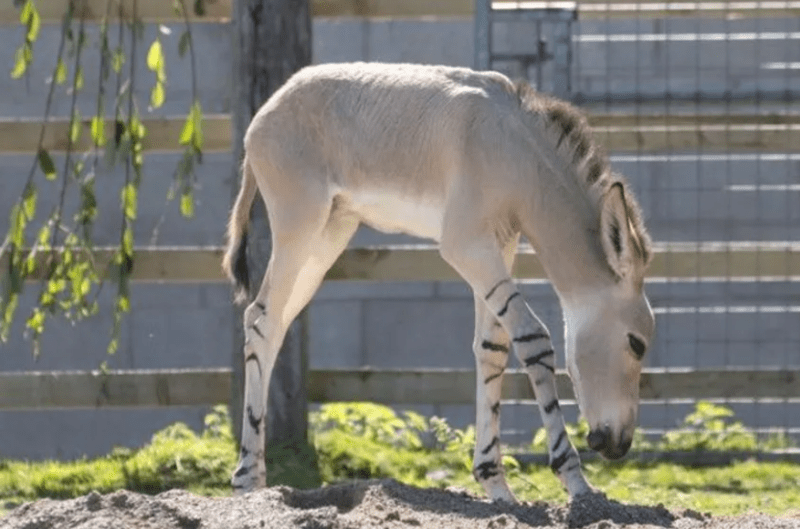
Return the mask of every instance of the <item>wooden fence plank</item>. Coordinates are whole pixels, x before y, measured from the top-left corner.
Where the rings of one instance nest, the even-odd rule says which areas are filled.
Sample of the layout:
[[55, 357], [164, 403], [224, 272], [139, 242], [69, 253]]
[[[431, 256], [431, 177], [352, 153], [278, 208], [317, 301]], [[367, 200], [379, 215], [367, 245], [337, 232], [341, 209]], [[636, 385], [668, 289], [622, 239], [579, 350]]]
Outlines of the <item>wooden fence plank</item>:
[[[787, 280], [800, 278], [800, 243], [738, 243], [710, 242], [706, 243], [662, 243], [654, 245], [654, 256], [646, 277], [651, 279], [774, 278]], [[325, 280], [412, 281], [459, 281], [460, 277], [440, 256], [434, 245], [402, 245], [371, 248], [353, 248], [346, 250], [329, 271]], [[136, 249], [132, 277], [134, 281], [149, 282], [204, 283], [226, 281], [220, 266], [223, 251], [222, 247], [141, 247]], [[516, 259], [513, 273], [515, 277], [526, 279], [546, 279], [543, 268], [530, 247], [521, 249]], [[106, 248], [98, 248], [93, 258], [100, 270], [111, 260], [114, 250]], [[38, 266], [43, 267], [47, 260], [43, 255]]]
[[[18, 119], [0, 118], [0, 153], [36, 153], [43, 121], [35, 119]], [[179, 144], [179, 138], [185, 122], [185, 117], [148, 117], [141, 120], [147, 131], [143, 141], [144, 149], [152, 152], [165, 151], [182, 151], [184, 147]], [[231, 147], [230, 116], [223, 114], [205, 115], [203, 120], [204, 152], [229, 152]], [[69, 120], [65, 118], [53, 118], [46, 123], [43, 144], [45, 149], [55, 152], [66, 151], [69, 126]], [[80, 140], [73, 147], [73, 151], [84, 151], [92, 148], [91, 127], [91, 118], [82, 119]], [[108, 143], [112, 139], [115, 129], [113, 120], [107, 118], [105, 128]]]
[[[222, 404], [229, 400], [231, 373], [229, 368], [210, 369], [111, 371], [105, 374], [98, 371], [30, 372], [0, 373], [0, 410], [31, 410], [77, 408], [188, 406]], [[475, 396], [475, 371], [468, 369], [418, 369], [406, 370], [365, 368], [310, 370], [308, 383], [310, 402], [367, 401], [388, 404], [473, 404]], [[641, 396], [642, 400], [691, 399], [800, 398], [800, 369], [749, 370], [741, 369], [703, 370], [650, 368], [643, 371], [641, 382]], [[527, 375], [522, 370], [509, 370], [504, 378], [502, 399], [514, 401], [535, 400]], [[562, 399], [574, 399], [571, 383], [565, 372], [557, 371], [558, 392]]]
[[230, 396], [230, 369], [212, 369], [141, 371], [113, 371], [106, 373], [95, 371], [82, 372], [74, 371], [0, 373], [0, 409], [13, 410], [115, 407], [145, 407], [207, 405], [227, 402]]
[[[617, 113], [608, 114], [598, 113], [588, 115], [597, 139], [609, 152], [630, 151], [642, 153], [655, 153], [702, 150], [706, 154], [736, 152], [800, 152], [800, 115], [755, 114], [705, 115], [645, 115], [635, 116]], [[42, 122], [34, 119], [0, 119], [0, 153], [32, 153], [36, 150]], [[151, 117], [142, 120], [148, 132], [143, 141], [145, 150], [153, 152], [183, 150], [178, 141], [186, 117]], [[227, 114], [205, 115], [203, 124], [204, 152], [228, 152], [231, 148], [231, 120]], [[60, 118], [49, 121], [45, 129], [44, 148], [56, 152], [65, 151], [69, 121]], [[90, 119], [84, 119], [82, 123], [81, 141], [73, 148], [80, 151], [91, 148]], [[108, 119], [105, 129], [110, 136], [114, 130], [113, 123]]]
[[[142, 20], [160, 22], [181, 21], [184, 19], [177, 15], [173, 7], [173, 2], [168, 0], [137, 0], [137, 11]], [[184, 1], [193, 22], [219, 22], [230, 18], [231, 6], [231, 0], [208, 0], [204, 1], [205, 13], [201, 18], [194, 15], [193, 2], [189, 0]], [[35, 3], [41, 19], [43, 23], [56, 23], [61, 22], [67, 3], [62, 0], [40, 0]], [[76, 0], [75, 5], [75, 19], [83, 17], [87, 20], [101, 20], [103, 15], [106, 11], [107, 0]], [[0, 23], [19, 23], [19, 8], [15, 8], [12, 1], [4, 1], [0, 7]], [[114, 0], [112, 6], [112, 19], [117, 19], [121, 5], [126, 17], [132, 12], [133, 0]]]
[[[509, 14], [518, 9], [577, 9], [579, 19], [584, 20], [614, 18], [655, 18], [684, 16], [714, 18], [777, 17], [800, 17], [800, 1], [731, 1], [667, 2], [655, 0], [628, 2], [601, 0], [521, 2], [507, 1], [494, 2], [495, 9]], [[426, 17], [471, 17], [474, 11], [474, 0], [312, 0], [312, 14], [317, 17], [421, 18]], [[164, 0], [138, 0], [138, 11], [142, 19], [148, 22], [169, 22], [179, 20], [172, 7], [172, 2]], [[224, 22], [230, 19], [232, 0], [214, 0], [205, 2], [206, 12], [202, 17], [191, 16], [194, 22]], [[43, 23], [59, 23], [64, 13], [64, 3], [53, 0], [36, 2]], [[88, 20], [100, 20], [105, 10], [106, 0], [83, 0], [79, 3], [77, 15], [83, 15]], [[4, 2], [0, 8], [0, 24], [19, 23], [19, 10], [10, 2]], [[132, 0], [118, 0], [115, 5], [122, 4], [126, 12], [130, 12]], [[192, 2], [186, 1], [187, 7], [192, 11]], [[117, 16], [117, 8], [112, 18]]]

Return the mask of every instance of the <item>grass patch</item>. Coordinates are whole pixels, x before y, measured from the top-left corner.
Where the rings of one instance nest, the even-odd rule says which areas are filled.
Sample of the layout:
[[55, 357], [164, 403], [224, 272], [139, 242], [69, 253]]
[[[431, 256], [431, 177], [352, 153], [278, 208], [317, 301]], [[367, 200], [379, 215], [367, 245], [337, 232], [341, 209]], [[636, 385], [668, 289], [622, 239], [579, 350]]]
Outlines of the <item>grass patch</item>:
[[[365, 403], [327, 404], [311, 416], [313, 450], [291, 446], [271, 448], [268, 463], [270, 481], [306, 488], [347, 479], [391, 477], [418, 487], [458, 486], [483, 494], [471, 474], [474, 428], [455, 429], [439, 418], [426, 418], [413, 413], [397, 414], [387, 407]], [[203, 495], [230, 495], [229, 480], [236, 463], [237, 452], [225, 407], [218, 407], [207, 417], [204, 432], [197, 434], [183, 424], [174, 424], [156, 433], [149, 444], [137, 450], [117, 449], [105, 457], [67, 462], [46, 461], [42, 462], [0, 461], [0, 513], [22, 502], [42, 498], [72, 498], [95, 490], [102, 493], [123, 489], [152, 494], [179, 487]], [[584, 464], [588, 480], [611, 498], [627, 503], [658, 504], [680, 511], [689, 508], [702, 512], [736, 515], [752, 510], [779, 515], [795, 510], [800, 503], [800, 465], [786, 462], [780, 463], [739, 462], [724, 467], [696, 468], [669, 463], [597, 462]], [[757, 443], [726, 411], [702, 405], [686, 419], [693, 428], [663, 440], [654, 447], [662, 450], [757, 448]], [[563, 503], [568, 499], [560, 483], [545, 466], [522, 467], [511, 457], [504, 458], [509, 484], [521, 500], [542, 500]], [[572, 434], [579, 435], [586, 425], [571, 425]], [[713, 420], [711, 434], [703, 430]]]
[[154, 494], [174, 488], [182, 488], [199, 494], [212, 495], [228, 495], [230, 475], [236, 462], [235, 446], [225, 408], [219, 407], [206, 417], [206, 427], [200, 436], [181, 423], [176, 423], [156, 433], [149, 444], [139, 450], [119, 449], [104, 457], [66, 462], [56, 461], [27, 462], [19, 461], [0, 461], [0, 513], [22, 502], [46, 497], [60, 499], [77, 497], [93, 491], [104, 493], [125, 489], [150, 494]]

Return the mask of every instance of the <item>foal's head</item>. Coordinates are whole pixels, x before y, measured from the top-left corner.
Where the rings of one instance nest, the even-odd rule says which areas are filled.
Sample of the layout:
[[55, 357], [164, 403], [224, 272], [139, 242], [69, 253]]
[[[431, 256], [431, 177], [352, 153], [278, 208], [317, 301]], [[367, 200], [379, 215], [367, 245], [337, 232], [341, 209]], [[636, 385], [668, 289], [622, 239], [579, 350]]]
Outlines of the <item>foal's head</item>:
[[649, 240], [640, 219], [638, 208], [632, 196], [626, 196], [624, 185], [618, 182], [610, 185], [602, 198], [599, 235], [602, 239], [601, 244], [609, 269], [607, 279], [598, 284], [589, 285], [564, 304], [566, 327], [566, 362], [580, 408], [590, 427], [590, 433], [587, 440], [590, 447], [608, 459], [617, 459], [626, 454], [631, 444], [637, 419], [641, 366], [654, 332], [654, 316], [643, 288], [644, 273], [650, 257]]

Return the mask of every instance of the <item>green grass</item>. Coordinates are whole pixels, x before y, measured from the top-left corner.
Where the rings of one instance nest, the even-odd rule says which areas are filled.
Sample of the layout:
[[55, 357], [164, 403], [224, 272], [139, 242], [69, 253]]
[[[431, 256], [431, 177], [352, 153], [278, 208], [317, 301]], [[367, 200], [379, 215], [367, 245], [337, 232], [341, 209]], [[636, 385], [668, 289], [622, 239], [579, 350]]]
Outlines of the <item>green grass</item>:
[[[475, 430], [457, 430], [438, 418], [427, 419], [412, 413], [398, 415], [382, 405], [362, 404], [328, 404], [311, 417], [313, 440], [316, 450], [286, 446], [272, 450], [268, 468], [272, 483], [288, 483], [305, 488], [352, 478], [391, 477], [419, 487], [459, 486], [482, 494], [470, 471]], [[41, 462], [0, 461], [0, 513], [18, 503], [44, 497], [69, 499], [95, 490], [102, 493], [125, 489], [151, 494], [178, 487], [203, 495], [230, 495], [229, 478], [236, 464], [236, 448], [224, 406], [207, 416], [205, 430], [199, 434], [178, 423], [156, 433], [150, 443], [138, 450], [118, 449], [106, 457], [68, 462], [45, 461]], [[753, 510], [777, 515], [796, 512], [800, 504], [800, 465], [789, 463], [763, 463], [745, 461], [722, 467], [694, 468], [668, 463], [643, 464], [633, 461], [614, 463], [597, 461], [584, 464], [588, 480], [614, 500], [645, 505], [661, 503], [673, 510], [691, 509], [716, 514], [739, 514]], [[667, 437], [655, 446], [660, 449], [694, 449], [755, 448], [757, 444], [725, 411], [702, 405], [686, 420], [707, 429]], [[521, 500], [542, 500], [564, 503], [568, 499], [559, 482], [546, 466], [520, 467], [512, 457], [504, 458], [510, 485]], [[570, 427], [576, 434], [586, 427], [580, 424]], [[653, 448], [640, 439], [641, 447]], [[542, 448], [535, 441], [532, 449]]]

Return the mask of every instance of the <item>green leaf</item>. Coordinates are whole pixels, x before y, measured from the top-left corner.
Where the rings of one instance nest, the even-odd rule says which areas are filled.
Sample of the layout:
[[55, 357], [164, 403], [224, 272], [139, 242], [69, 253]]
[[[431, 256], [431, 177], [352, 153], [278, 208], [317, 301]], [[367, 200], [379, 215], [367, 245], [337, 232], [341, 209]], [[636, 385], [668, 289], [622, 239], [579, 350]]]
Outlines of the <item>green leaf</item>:
[[26, 322], [26, 327], [34, 332], [34, 334], [39, 335], [44, 331], [44, 325], [46, 316], [45, 312], [38, 307], [35, 307], [32, 312], [31, 315]]
[[84, 78], [83, 71], [82, 67], [79, 67], [76, 73], [75, 81], [74, 82], [74, 86], [76, 90], [80, 90], [83, 88], [84, 84]]
[[147, 66], [151, 71], [158, 72], [163, 69], [164, 58], [161, 44], [159, 39], [155, 39], [151, 45], [147, 55]]
[[77, 218], [79, 223], [85, 225], [94, 221], [97, 215], [97, 202], [93, 184], [90, 181], [81, 186], [80, 192], [81, 194], [81, 203]]
[[72, 144], [77, 144], [80, 139], [81, 133], [81, 117], [79, 111], [75, 109], [70, 123], [70, 127], [69, 138]]
[[15, 63], [10, 75], [13, 79], [17, 79], [21, 78], [24, 74], [27, 68], [28, 63], [26, 60], [26, 55], [24, 49], [26, 45], [23, 45], [18, 48], [15, 53]]
[[37, 243], [41, 248], [46, 250], [49, 249], [51, 232], [50, 225], [46, 224], [41, 227], [37, 236]]
[[67, 74], [67, 70], [65, 64], [61, 58], [59, 57], [57, 64], [55, 73], [54, 78], [54, 82], [57, 84], [63, 84], [66, 82]]
[[193, 118], [194, 106], [192, 108], [187, 116], [185, 123], [180, 135], [179, 143], [182, 145], [188, 145], [192, 142], [192, 138], [194, 134], [194, 122]]
[[193, 216], [194, 212], [194, 206], [193, 195], [190, 191], [181, 195], [180, 208], [181, 214], [185, 217], [189, 218]]
[[134, 253], [134, 237], [132, 228], [126, 227], [123, 234], [122, 244], [122, 248], [125, 256], [132, 257]]
[[32, 16], [32, 13], [35, 8], [32, 0], [26, 0], [22, 7], [20, 11], [20, 17], [19, 19], [22, 24], [27, 24], [28, 19]]
[[203, 144], [202, 123], [202, 109], [199, 101], [195, 100], [189, 112], [183, 129], [180, 136], [179, 143], [182, 145], [190, 145], [200, 152]]
[[27, 224], [27, 218], [23, 215], [19, 204], [15, 204], [11, 210], [10, 218], [9, 239], [12, 244], [17, 248], [21, 248], [24, 247], [24, 231]]
[[91, 120], [91, 134], [92, 140], [95, 146], [100, 147], [105, 146], [106, 142], [106, 138], [104, 129], [105, 119], [101, 116], [94, 116]]
[[25, 188], [22, 197], [22, 210], [27, 218], [28, 220], [33, 219], [36, 211], [37, 197], [37, 188], [32, 183], [28, 183]]
[[151, 92], [151, 106], [154, 108], [158, 108], [162, 106], [165, 99], [165, 95], [164, 86], [162, 82], [156, 82]]
[[128, 126], [131, 133], [132, 138], [140, 140], [146, 136], [146, 128], [137, 116], [135, 115], [130, 118]]
[[7, 341], [13, 318], [17, 308], [19, 300], [18, 294], [12, 290], [12, 292], [0, 307], [3, 311], [2, 320], [0, 323], [0, 341], [5, 342]]
[[48, 281], [47, 286], [47, 292], [51, 294], [51, 295], [55, 295], [63, 291], [66, 287], [66, 281], [61, 278], [55, 278]]
[[178, 45], [178, 49], [179, 57], [183, 58], [188, 50], [191, 43], [191, 33], [187, 30], [182, 33], [179, 39]]
[[125, 63], [125, 59], [126, 59], [124, 50], [120, 47], [116, 47], [112, 55], [112, 60], [111, 62], [112, 68], [116, 73], [120, 73]]
[[133, 220], [136, 218], [138, 202], [138, 191], [136, 187], [133, 183], [129, 183], [122, 188], [122, 207], [124, 214], [127, 219]]
[[192, 117], [194, 121], [193, 128], [194, 126], [194, 135], [192, 144], [197, 151], [202, 151], [203, 141], [202, 122], [203, 116], [200, 101], [196, 99], [193, 108]]
[[122, 313], [126, 313], [130, 311], [130, 301], [129, 297], [124, 295], [117, 296], [116, 309]]
[[20, 20], [27, 28], [26, 40], [29, 42], [33, 42], [37, 40], [41, 25], [41, 21], [39, 13], [34, 4], [31, 0], [28, 0], [21, 11]]
[[46, 149], [42, 148], [38, 151], [37, 157], [39, 166], [41, 170], [47, 179], [51, 181], [55, 179], [57, 174], [55, 166], [53, 161], [49, 153]]

